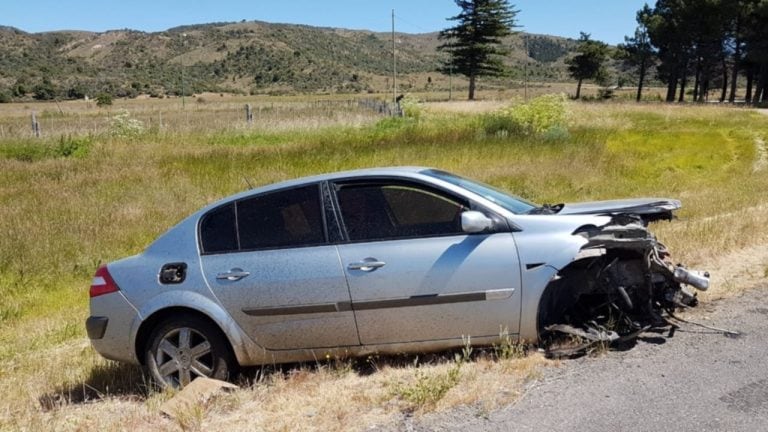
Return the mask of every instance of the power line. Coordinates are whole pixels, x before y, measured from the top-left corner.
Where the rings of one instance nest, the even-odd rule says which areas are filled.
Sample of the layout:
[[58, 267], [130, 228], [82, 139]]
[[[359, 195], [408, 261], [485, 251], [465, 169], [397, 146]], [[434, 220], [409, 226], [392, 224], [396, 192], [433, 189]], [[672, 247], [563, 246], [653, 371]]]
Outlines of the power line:
[[425, 33], [433, 33], [438, 31], [436, 30], [430, 30], [423, 27], [419, 25], [413, 23], [399, 15], [396, 15], [396, 19], [397, 18], [399, 22], [401, 21], [406, 24], [422, 31]]

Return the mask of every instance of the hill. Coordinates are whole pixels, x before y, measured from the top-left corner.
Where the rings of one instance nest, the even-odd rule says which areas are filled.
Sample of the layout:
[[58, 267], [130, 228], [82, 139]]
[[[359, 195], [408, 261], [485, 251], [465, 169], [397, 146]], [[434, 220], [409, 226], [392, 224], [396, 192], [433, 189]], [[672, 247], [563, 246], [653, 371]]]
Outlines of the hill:
[[[369, 92], [383, 91], [391, 85], [391, 34], [386, 33], [250, 21], [235, 23], [214, 23], [176, 27], [163, 32], [149, 33], [125, 29], [97, 33], [81, 31], [61, 31], [41, 33], [29, 33], [10, 27], [0, 27], [0, 92], [5, 98], [24, 99], [80, 98], [104, 92], [121, 98], [147, 94], [158, 96], [199, 93], [204, 91], [246, 93]], [[517, 34], [504, 41], [513, 51], [507, 60], [515, 78], [521, 79], [526, 61], [529, 78], [541, 81], [564, 80], [566, 75], [563, 61], [576, 43], [572, 40], [550, 36]], [[398, 78], [404, 90], [447, 87], [447, 78], [436, 72], [439, 62], [437, 33], [417, 34], [396, 33]], [[484, 80], [480, 84], [493, 85], [493, 81]], [[524, 40], [527, 35], [527, 53]]]

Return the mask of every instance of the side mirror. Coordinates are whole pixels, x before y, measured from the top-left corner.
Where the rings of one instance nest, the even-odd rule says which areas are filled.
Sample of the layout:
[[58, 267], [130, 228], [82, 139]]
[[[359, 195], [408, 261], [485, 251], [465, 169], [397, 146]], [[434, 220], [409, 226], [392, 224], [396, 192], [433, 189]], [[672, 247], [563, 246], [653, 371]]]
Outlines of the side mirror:
[[477, 233], [485, 231], [493, 227], [493, 221], [481, 212], [477, 211], [466, 211], [461, 214], [461, 220], [462, 230], [467, 233]]

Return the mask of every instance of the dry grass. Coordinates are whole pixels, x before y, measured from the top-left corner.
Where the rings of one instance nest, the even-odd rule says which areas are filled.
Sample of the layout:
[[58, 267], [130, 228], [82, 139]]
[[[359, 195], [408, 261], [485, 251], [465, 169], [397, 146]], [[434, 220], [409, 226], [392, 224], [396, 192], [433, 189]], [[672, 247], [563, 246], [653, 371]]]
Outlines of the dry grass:
[[[179, 99], [145, 100], [117, 100], [113, 106], [100, 108], [93, 102], [73, 101], [58, 103], [22, 104], [0, 104], [0, 140], [30, 138], [32, 134], [30, 116], [34, 110], [44, 137], [97, 135], [111, 132], [114, 117], [124, 111], [142, 124], [145, 129], [165, 134], [194, 133], [206, 133], [212, 131], [291, 131], [299, 129], [315, 129], [332, 126], [359, 126], [374, 123], [379, 117], [374, 111], [358, 110], [358, 101], [354, 98], [333, 98], [310, 100], [294, 100], [290, 98], [276, 98], [272, 100], [253, 97], [220, 97], [216, 94], [188, 98], [183, 109]], [[246, 120], [245, 103], [252, 106], [254, 120], [250, 125]]]
[[[479, 356], [461, 366], [457, 378], [448, 374], [456, 365], [451, 357], [422, 364], [417, 368], [392, 359], [373, 369], [343, 362], [262, 375], [241, 390], [170, 419], [159, 415], [158, 405], [170, 395], [151, 390], [137, 369], [108, 363], [93, 352], [85, 339], [82, 322], [87, 315], [87, 284], [98, 263], [139, 252], [160, 233], [200, 206], [246, 187], [244, 177], [256, 185], [319, 172], [381, 165], [429, 165], [481, 179], [538, 202], [617, 198], [627, 196], [669, 196], [683, 199], [684, 209], [678, 222], [656, 224], [653, 229], [680, 261], [712, 271], [716, 282], [706, 300], [734, 294], [765, 275], [768, 214], [764, 210], [768, 180], [764, 169], [753, 170], [760, 154], [755, 140], [768, 136], [765, 117], [741, 109], [622, 104], [572, 104], [570, 135], [552, 140], [512, 137], [486, 137], [481, 134], [482, 111], [499, 106], [500, 102], [429, 104], [421, 123], [383, 121], [350, 105], [335, 115], [311, 115], [316, 100], [251, 100], [272, 111], [250, 129], [224, 119], [239, 113], [245, 98], [194, 104], [187, 113], [168, 115], [166, 130], [148, 130], [135, 136], [119, 137], [108, 134], [104, 113], [95, 108], [63, 106], [65, 116], [49, 118], [67, 133], [91, 135], [82, 152], [66, 157], [58, 153], [59, 137], [47, 135], [43, 140], [20, 139], [7, 125], [27, 129], [28, 108], [0, 105], [0, 337], [0, 430], [91, 430], [326, 429], [364, 429], [371, 425], [396, 425], [400, 416], [467, 404], [490, 410], [517, 398], [524, 382], [535, 377], [544, 361], [538, 356], [504, 359]], [[118, 101], [114, 109], [128, 108], [134, 117], [146, 120], [179, 100]], [[407, 394], [441, 395], [437, 398], [403, 397]], [[38, 112], [57, 109], [53, 106], [34, 105]], [[54, 133], [43, 122], [44, 134]], [[417, 407], [412, 400], [430, 401]], [[37, 153], [41, 147], [57, 151]]]
[[[68, 370], [49, 370], [35, 377], [25, 375], [23, 379], [5, 377], [4, 382], [17, 384], [17, 391], [4, 394], [15, 404], [5, 405], [0, 430], [45, 430], [68, 431], [91, 430], [204, 430], [208, 431], [249, 430], [289, 431], [304, 430], [363, 430], [375, 426], [395, 426], [405, 413], [419, 415], [463, 405], [472, 405], [486, 412], [516, 400], [527, 382], [537, 377], [541, 367], [558, 363], [545, 360], [540, 354], [506, 359], [495, 358], [490, 352], [459, 364], [449, 356], [435, 356], [427, 363], [415, 364], [416, 358], [376, 358], [377, 365], [357, 366], [350, 360], [276, 370], [253, 371], [255, 378], [243, 378], [240, 390], [195, 404], [169, 417], [159, 411], [160, 404], [174, 394], [148, 388], [138, 370], [104, 361], [89, 349], [85, 341], [79, 340], [58, 347], [56, 352], [39, 352]], [[427, 393], [441, 391], [436, 383], [455, 370], [456, 378], [435, 400], [413, 401], [402, 389], [412, 385]], [[67, 380], [73, 383], [40, 394], [46, 382]], [[79, 374], [90, 369], [89, 377]]]

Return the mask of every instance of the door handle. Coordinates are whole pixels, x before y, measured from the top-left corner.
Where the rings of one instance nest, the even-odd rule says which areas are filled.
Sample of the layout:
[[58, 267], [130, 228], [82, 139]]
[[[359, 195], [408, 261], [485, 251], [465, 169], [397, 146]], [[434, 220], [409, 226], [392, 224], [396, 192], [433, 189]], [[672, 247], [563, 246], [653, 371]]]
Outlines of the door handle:
[[367, 258], [360, 262], [349, 263], [348, 268], [350, 270], [358, 270], [362, 271], [369, 272], [382, 267], [386, 265], [386, 263], [378, 260], [374, 258]]
[[242, 279], [250, 275], [250, 272], [244, 271], [239, 268], [232, 268], [229, 272], [221, 273], [217, 274], [216, 279], [219, 280], [237, 281]]

